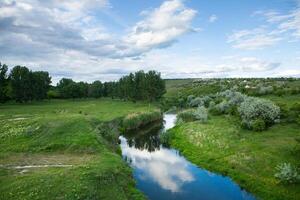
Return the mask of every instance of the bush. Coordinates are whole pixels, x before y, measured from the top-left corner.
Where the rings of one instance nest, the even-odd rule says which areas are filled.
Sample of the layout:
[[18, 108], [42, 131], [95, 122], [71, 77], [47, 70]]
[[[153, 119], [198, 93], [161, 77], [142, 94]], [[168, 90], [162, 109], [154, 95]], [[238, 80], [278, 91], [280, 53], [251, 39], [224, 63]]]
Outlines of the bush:
[[238, 111], [242, 120], [243, 121], [250, 122], [258, 119], [262, 119], [265, 122], [266, 126], [273, 124], [279, 119], [280, 115], [280, 108], [273, 103], [272, 101], [258, 98], [250, 97], [249, 97], [239, 106]]
[[194, 99], [189, 102], [189, 106], [192, 107], [196, 107], [204, 105], [204, 102], [202, 98], [198, 97]]
[[203, 106], [198, 107], [195, 111], [194, 114], [196, 120], [200, 120], [202, 122], [207, 122], [208, 116], [207, 109]]
[[255, 131], [262, 131], [266, 129], [266, 125], [264, 121], [265, 120], [263, 120], [259, 118], [259, 119], [254, 120], [250, 122], [250, 128]]
[[212, 100], [213, 99], [209, 96], [204, 96], [202, 99], [205, 106], [206, 107], [210, 106], [209, 105]]
[[55, 90], [49, 90], [47, 93], [47, 97], [51, 99], [60, 98], [60, 96], [59, 92], [58, 92]]
[[194, 95], [190, 95], [187, 97], [187, 101], [188, 103], [192, 101], [195, 97]]
[[224, 114], [229, 113], [230, 107], [231, 107], [229, 103], [225, 100], [215, 106], [216, 111], [219, 113], [220, 113]]
[[282, 183], [295, 183], [299, 182], [300, 178], [300, 175], [298, 173], [296, 168], [294, 167], [289, 163], [282, 163], [276, 167], [277, 172], [275, 173], [275, 177], [279, 179]]

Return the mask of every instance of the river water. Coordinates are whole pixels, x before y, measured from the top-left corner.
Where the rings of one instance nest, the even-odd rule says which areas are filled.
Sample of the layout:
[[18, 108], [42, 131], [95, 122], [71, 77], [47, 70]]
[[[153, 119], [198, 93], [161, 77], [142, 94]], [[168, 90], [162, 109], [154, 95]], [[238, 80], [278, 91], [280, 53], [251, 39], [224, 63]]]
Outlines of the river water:
[[213, 173], [198, 167], [185, 159], [177, 150], [164, 147], [159, 143], [159, 134], [175, 125], [176, 114], [164, 114], [164, 123], [156, 125], [148, 131], [140, 131], [135, 133], [127, 134], [120, 136], [122, 153], [123, 159], [126, 160], [133, 169], [133, 174], [137, 184], [137, 188], [143, 192], [150, 200], [176, 200], [243, 200], [255, 200], [254, 196], [242, 189], [228, 177]]

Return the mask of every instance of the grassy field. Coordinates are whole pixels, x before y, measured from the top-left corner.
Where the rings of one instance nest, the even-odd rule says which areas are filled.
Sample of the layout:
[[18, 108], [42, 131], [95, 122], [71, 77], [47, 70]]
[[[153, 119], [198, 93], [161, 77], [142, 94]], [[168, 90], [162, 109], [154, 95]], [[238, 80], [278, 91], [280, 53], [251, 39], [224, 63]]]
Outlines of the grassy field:
[[300, 195], [300, 185], [285, 185], [278, 182], [274, 175], [276, 171], [275, 167], [279, 164], [285, 162], [289, 162], [295, 166], [299, 167], [300, 163], [300, 158], [299, 151], [296, 147], [297, 143], [295, 139], [300, 137], [299, 125], [293, 124], [278, 124], [263, 132], [256, 132], [240, 129], [239, 120], [231, 116], [212, 116], [207, 123], [192, 122], [177, 126], [171, 130], [171, 145], [179, 150], [190, 160], [197, 165], [213, 171], [219, 172], [232, 178], [249, 191], [263, 199], [299, 199]]
[[0, 105], [0, 199], [105, 199], [140, 199], [144, 196], [135, 189], [135, 184], [131, 176], [131, 170], [122, 160], [120, 155], [108, 147], [106, 140], [99, 133], [96, 127], [99, 123], [121, 117], [133, 112], [153, 110], [155, 108], [147, 104], [124, 102], [115, 100], [105, 99], [103, 100], [56, 100], [32, 103], [23, 105], [17, 104], [8, 104]]

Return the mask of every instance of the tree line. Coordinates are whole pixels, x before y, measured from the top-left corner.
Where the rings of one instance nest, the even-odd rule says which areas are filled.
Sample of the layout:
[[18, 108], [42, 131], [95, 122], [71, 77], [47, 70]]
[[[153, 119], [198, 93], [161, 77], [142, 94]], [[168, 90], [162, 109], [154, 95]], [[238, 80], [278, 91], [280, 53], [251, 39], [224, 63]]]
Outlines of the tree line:
[[0, 102], [2, 103], [9, 100], [14, 100], [18, 102], [24, 102], [36, 100], [42, 100], [48, 98], [58, 98], [62, 99], [81, 98], [95, 98], [108, 97], [134, 101], [142, 100], [143, 101], [154, 101], [160, 99], [165, 92], [165, 82], [161, 77], [160, 73], [153, 71], [146, 72], [140, 71], [124, 76], [117, 81], [102, 82], [98, 80], [91, 83], [83, 82], [82, 81], [78, 82], [68, 78], [62, 78], [55, 87], [51, 85], [51, 78], [48, 72], [44, 71], [32, 71], [24, 66], [15, 66], [8, 74], [8, 66], [0, 63]]

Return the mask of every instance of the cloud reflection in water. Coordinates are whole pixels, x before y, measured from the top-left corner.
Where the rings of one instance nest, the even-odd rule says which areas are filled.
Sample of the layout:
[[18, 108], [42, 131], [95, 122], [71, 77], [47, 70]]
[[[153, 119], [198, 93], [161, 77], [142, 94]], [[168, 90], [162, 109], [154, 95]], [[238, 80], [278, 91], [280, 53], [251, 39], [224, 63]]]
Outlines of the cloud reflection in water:
[[193, 175], [187, 169], [188, 165], [187, 161], [182, 157], [180, 157], [176, 151], [164, 148], [163, 147], [156, 151], [152, 152], [145, 150], [140, 150], [134, 147], [129, 147], [126, 138], [120, 136], [121, 143], [122, 155], [127, 160], [129, 160], [132, 167], [136, 168], [143, 171], [141, 179], [150, 179], [160, 185], [164, 189], [169, 190], [173, 192], [180, 192], [181, 186], [185, 183], [192, 182], [194, 179]]

